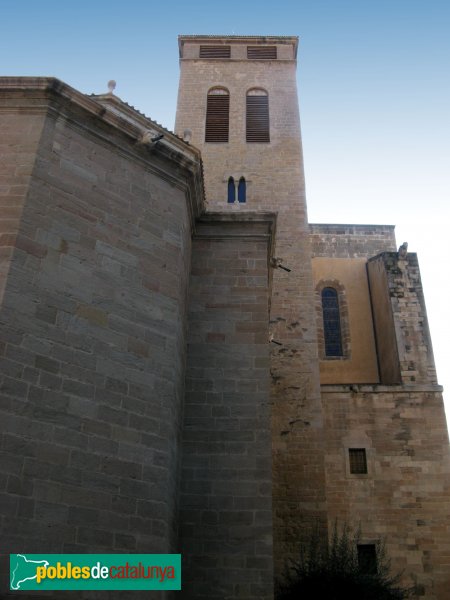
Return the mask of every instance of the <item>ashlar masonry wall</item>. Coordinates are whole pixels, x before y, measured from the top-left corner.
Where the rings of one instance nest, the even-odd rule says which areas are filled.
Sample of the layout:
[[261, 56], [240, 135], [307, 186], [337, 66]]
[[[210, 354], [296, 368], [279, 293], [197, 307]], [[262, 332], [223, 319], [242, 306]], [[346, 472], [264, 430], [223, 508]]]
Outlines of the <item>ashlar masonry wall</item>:
[[184, 597], [198, 600], [273, 599], [272, 465], [270, 422], [269, 335], [269, 258], [274, 219], [273, 215], [241, 215], [237, 216], [204, 217], [198, 225], [193, 243], [193, 257], [190, 289], [186, 397], [184, 413], [180, 527], [181, 550], [184, 558]]
[[[180, 36], [180, 78], [175, 132], [182, 136], [187, 128], [191, 133], [192, 143], [201, 150], [204, 163], [207, 209], [238, 214], [244, 211], [272, 211], [277, 213], [277, 229], [274, 253], [290, 271], [274, 268], [270, 308], [270, 332], [277, 344], [271, 344], [271, 376], [274, 537], [274, 552], [277, 576], [281, 576], [287, 558], [297, 556], [299, 541], [320, 523], [326, 529], [324, 478], [323, 431], [320, 397], [316, 323], [312, 277], [310, 236], [307, 221], [303, 165], [296, 79], [296, 55], [298, 39], [294, 37]], [[207, 96], [209, 90], [219, 86], [228, 90], [230, 99], [229, 138], [227, 143], [205, 142], [205, 131]], [[254, 143], [246, 142], [246, 93], [256, 87], [268, 96], [270, 142]], [[245, 204], [227, 203], [227, 183], [231, 175], [237, 183], [242, 175], [246, 179], [247, 193]], [[200, 45], [230, 45], [230, 59], [200, 59]], [[277, 59], [248, 59], [247, 46], [277, 46]]]
[[[314, 253], [323, 261], [345, 260], [359, 268], [360, 258], [366, 258], [381, 385], [362, 385], [349, 381], [347, 385], [321, 385], [325, 425], [325, 467], [329, 526], [347, 524], [361, 532], [360, 543], [373, 544], [384, 539], [387, 552], [392, 561], [392, 572], [403, 572], [402, 584], [414, 587], [415, 597], [428, 600], [447, 600], [449, 596], [450, 576], [450, 512], [450, 464], [449, 443], [441, 390], [437, 382], [417, 257], [411, 253], [400, 255], [394, 249], [393, 228], [385, 226], [311, 225]], [[367, 460], [367, 473], [352, 473], [349, 464], [349, 449], [365, 449]]]
[[[330, 528], [336, 521], [342, 526], [345, 522], [355, 530], [361, 529], [360, 543], [375, 543], [379, 540], [385, 540], [387, 553], [392, 561], [392, 573], [403, 572], [402, 583], [408, 587], [415, 586], [416, 597], [425, 600], [447, 600], [450, 586], [450, 543], [448, 533], [450, 529], [450, 477], [449, 444], [440, 386], [380, 386], [358, 386], [351, 391], [348, 386], [322, 386], [322, 396], [325, 416], [327, 492]], [[348, 462], [348, 448], [366, 448], [368, 474], [350, 474]]]
[[[5, 161], [0, 188], [4, 191], [1, 223], [6, 234], [0, 239], [10, 261], [0, 311], [1, 341], [1, 420], [2, 424], [0, 473], [1, 540], [8, 552], [168, 552], [176, 550], [178, 523], [178, 476], [186, 339], [186, 306], [191, 246], [192, 206], [203, 201], [193, 182], [201, 176], [198, 154], [173, 137], [169, 156], [163, 148], [150, 150], [138, 143], [139, 123], [121, 119], [100, 104], [53, 79], [3, 81], [0, 117], [16, 134], [3, 139], [3, 153], [18, 147], [17, 163]], [[30, 179], [26, 188], [11, 183], [22, 166]]]

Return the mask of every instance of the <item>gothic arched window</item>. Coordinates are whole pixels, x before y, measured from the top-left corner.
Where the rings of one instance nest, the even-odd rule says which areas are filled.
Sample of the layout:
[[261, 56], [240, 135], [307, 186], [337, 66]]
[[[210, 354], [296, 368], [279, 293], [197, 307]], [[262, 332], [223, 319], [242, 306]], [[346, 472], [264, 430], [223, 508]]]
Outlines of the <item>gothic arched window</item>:
[[213, 88], [208, 91], [207, 102], [205, 136], [205, 142], [228, 142], [229, 132], [229, 92], [224, 88]]
[[329, 357], [338, 356], [343, 356], [342, 340], [340, 318], [339, 303], [337, 289], [330, 287], [324, 287], [321, 294], [323, 318], [324, 336], [325, 356]]
[[234, 203], [235, 201], [235, 184], [234, 179], [233, 177], [229, 177], [228, 182], [228, 203]]
[[246, 184], [245, 179], [246, 178], [242, 177], [239, 179], [238, 188], [238, 200], [241, 204], [246, 202]]

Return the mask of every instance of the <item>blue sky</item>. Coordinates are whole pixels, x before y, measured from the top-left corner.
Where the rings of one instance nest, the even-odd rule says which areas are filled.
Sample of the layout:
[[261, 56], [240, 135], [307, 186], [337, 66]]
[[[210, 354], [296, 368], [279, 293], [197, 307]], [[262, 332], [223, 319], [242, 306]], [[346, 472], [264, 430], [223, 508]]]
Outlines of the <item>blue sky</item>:
[[177, 34], [299, 35], [298, 76], [309, 216], [311, 222], [395, 223], [398, 242], [408, 241], [410, 251], [418, 251], [440, 382], [449, 390], [447, 412], [450, 416], [450, 331], [447, 302], [450, 295], [446, 264], [446, 245], [450, 223], [450, 2], [431, 0], [328, 1], [324, 0], [263, 2], [255, 0], [218, 2], [201, 0], [181, 1], [97, 0], [72, 2], [44, 0], [1, 0], [0, 5], [0, 75], [35, 75], [56, 76], [84, 93], [103, 93], [110, 78], [117, 81], [116, 94], [167, 128], [173, 128], [178, 84], [178, 59]]

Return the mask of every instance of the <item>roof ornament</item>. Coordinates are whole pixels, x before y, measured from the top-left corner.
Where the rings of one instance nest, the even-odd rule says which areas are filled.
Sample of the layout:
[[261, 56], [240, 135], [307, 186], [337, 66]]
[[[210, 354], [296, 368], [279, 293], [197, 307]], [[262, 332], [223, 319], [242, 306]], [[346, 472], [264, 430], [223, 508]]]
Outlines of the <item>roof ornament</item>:
[[109, 80], [107, 84], [109, 94], [113, 94], [114, 91], [116, 87], [116, 81], [114, 80]]
[[406, 259], [408, 250], [408, 244], [407, 242], [403, 242], [400, 246], [398, 250], [398, 258], [403, 260]]

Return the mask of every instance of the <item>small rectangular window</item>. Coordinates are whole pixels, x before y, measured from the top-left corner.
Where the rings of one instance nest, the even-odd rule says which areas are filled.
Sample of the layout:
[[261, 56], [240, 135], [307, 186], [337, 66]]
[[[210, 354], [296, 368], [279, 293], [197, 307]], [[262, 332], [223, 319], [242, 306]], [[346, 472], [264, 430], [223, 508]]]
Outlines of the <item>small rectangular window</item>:
[[351, 448], [349, 450], [349, 454], [350, 474], [367, 474], [367, 468], [366, 449], [362, 448]]
[[358, 565], [360, 571], [366, 574], [377, 574], [377, 563], [376, 548], [375, 544], [358, 544], [357, 547]]
[[255, 59], [266, 60], [277, 59], [277, 46], [247, 46], [247, 59]]
[[217, 46], [209, 45], [201, 45], [200, 48], [199, 58], [215, 58], [226, 59], [230, 57], [231, 46], [227, 45], [221, 45]]

